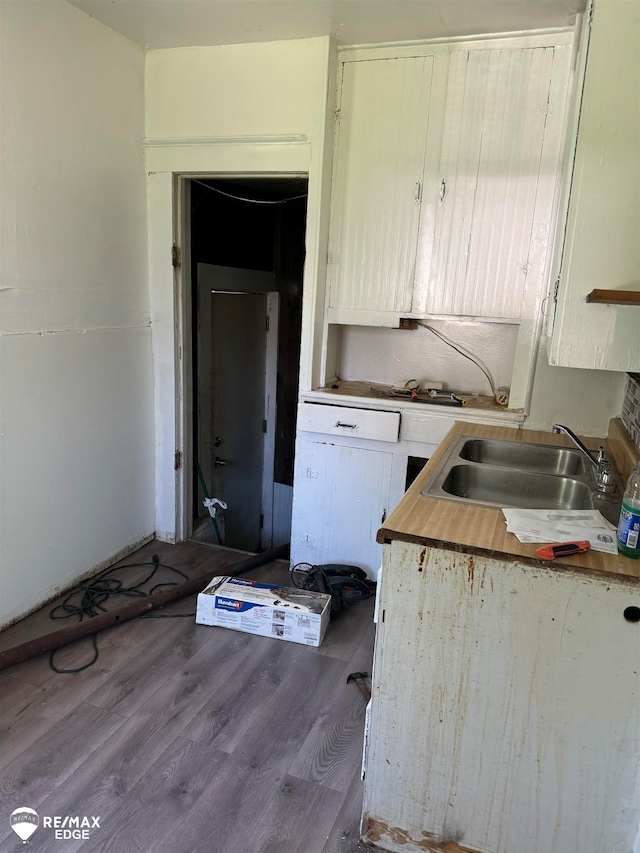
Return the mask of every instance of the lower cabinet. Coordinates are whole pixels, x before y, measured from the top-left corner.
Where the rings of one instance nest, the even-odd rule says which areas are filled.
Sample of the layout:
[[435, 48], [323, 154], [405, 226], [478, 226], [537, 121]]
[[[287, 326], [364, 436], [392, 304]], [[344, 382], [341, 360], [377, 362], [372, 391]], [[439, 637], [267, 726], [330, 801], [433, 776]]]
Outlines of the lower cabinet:
[[598, 577], [505, 559], [493, 559], [397, 541], [385, 545], [381, 580], [365, 780], [363, 838], [387, 850], [405, 853], [469, 848], [487, 853], [632, 853], [640, 821], [640, 695], [638, 687], [640, 624], [634, 620], [639, 602], [637, 582], [609, 576]]
[[354, 446], [330, 437], [321, 438], [317, 435], [300, 433], [296, 449], [296, 470], [292, 519], [291, 558], [292, 565], [299, 562], [319, 563], [336, 562], [356, 565], [365, 570], [372, 579], [377, 579], [382, 557], [382, 547], [376, 543], [376, 534], [382, 523], [402, 495], [404, 482], [392, 488], [394, 453]]

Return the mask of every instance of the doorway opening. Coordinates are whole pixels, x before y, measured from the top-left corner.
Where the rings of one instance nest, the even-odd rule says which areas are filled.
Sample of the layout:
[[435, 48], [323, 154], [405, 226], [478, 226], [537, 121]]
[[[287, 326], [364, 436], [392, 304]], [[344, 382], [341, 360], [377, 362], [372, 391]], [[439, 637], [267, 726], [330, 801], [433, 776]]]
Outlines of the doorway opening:
[[[192, 374], [192, 459], [185, 460], [190, 467], [192, 488], [192, 538], [253, 553], [290, 542], [295, 439], [302, 314], [302, 296], [308, 180], [304, 176], [225, 176], [189, 178]], [[203, 501], [216, 499], [214, 519]]]

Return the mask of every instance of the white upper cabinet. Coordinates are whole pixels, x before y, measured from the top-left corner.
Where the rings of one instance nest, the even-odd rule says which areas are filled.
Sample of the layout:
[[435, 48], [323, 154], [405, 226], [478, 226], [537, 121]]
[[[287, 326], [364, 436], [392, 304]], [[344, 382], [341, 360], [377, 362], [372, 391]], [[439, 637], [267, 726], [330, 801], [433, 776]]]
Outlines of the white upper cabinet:
[[340, 105], [336, 136], [329, 259], [330, 292], [328, 322], [397, 325], [399, 317], [452, 316], [517, 321], [536, 312], [543, 287], [558, 179], [572, 38], [567, 33], [545, 38], [536, 37], [422, 47], [423, 56], [367, 57], [365, 50], [345, 54], [341, 62]]
[[330, 282], [330, 308], [335, 322], [359, 322], [351, 313], [355, 311], [408, 313], [411, 309], [415, 258], [433, 73], [433, 56], [420, 56], [343, 62], [336, 133], [336, 155], [334, 171], [329, 258]]
[[[436, 212], [435, 233], [429, 220], [422, 236], [414, 311], [419, 313], [472, 316], [482, 318], [520, 319], [525, 289], [529, 276], [540, 287], [542, 253], [536, 250], [539, 243], [548, 239], [560, 147], [564, 93], [559, 106], [552, 96], [553, 64], [568, 58], [569, 48], [563, 48], [564, 56], [559, 58], [555, 47], [528, 49], [501, 49], [461, 51], [451, 55], [440, 169], [440, 197]], [[550, 153], [552, 169], [546, 169]]]
[[549, 351], [550, 362], [555, 365], [624, 371], [640, 371], [640, 305], [595, 304], [585, 301], [593, 289], [640, 292], [640, 17], [637, 0], [595, 0], [584, 87], [580, 107], [578, 135], [564, 242], [557, 250], [555, 264], [558, 270], [557, 306]]

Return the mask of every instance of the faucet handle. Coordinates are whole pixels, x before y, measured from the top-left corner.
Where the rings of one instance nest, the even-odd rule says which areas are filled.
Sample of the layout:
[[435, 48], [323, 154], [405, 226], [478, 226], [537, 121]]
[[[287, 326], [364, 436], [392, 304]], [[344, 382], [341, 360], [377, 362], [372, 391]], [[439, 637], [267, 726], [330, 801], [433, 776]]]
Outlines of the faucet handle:
[[599, 493], [610, 494], [614, 492], [616, 488], [615, 479], [615, 473], [603, 447], [601, 446], [598, 451], [596, 477], [596, 487]]

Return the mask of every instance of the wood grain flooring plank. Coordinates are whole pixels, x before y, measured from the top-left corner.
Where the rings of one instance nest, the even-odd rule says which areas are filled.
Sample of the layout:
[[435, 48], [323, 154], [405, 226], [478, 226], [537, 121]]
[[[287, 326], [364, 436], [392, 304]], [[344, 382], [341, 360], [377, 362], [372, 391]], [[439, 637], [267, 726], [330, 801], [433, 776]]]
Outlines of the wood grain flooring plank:
[[[123, 722], [124, 718], [83, 703], [51, 728], [27, 750], [3, 770], [0, 776], [0, 814], [9, 814], [16, 807], [27, 804], [36, 809], [57, 788], [62, 785], [71, 773], [98, 750], [102, 744]], [[6, 824], [1, 824], [0, 837], [4, 835]]]
[[91, 703], [129, 717], [170, 677], [204, 645], [211, 640], [205, 627], [196, 625], [192, 616], [184, 619], [167, 619], [162, 626], [162, 631], [153, 642], [148, 642], [145, 636], [150, 620], [139, 620], [138, 632], [140, 641], [138, 654], [121, 665], [113, 675], [97, 688], [88, 698]]
[[300, 647], [311, 654], [300, 654], [282, 673], [282, 681], [269, 700], [263, 704], [253, 726], [235, 748], [246, 758], [250, 756], [264, 771], [274, 759], [278, 762], [281, 755], [289, 755], [289, 765], [311, 730], [316, 720], [330, 702], [336, 683], [340, 678], [343, 666], [340, 661], [314, 654], [315, 650]]
[[224, 771], [224, 764], [230, 759], [225, 753], [180, 737], [162, 754], [140, 781], [124, 798], [117, 811], [111, 814], [103, 823], [101, 832], [96, 832], [93, 838], [75, 849], [97, 853], [153, 851], [176, 853], [179, 848], [165, 846], [166, 837], [168, 833], [189, 820], [189, 812], [213, 779], [222, 775]]
[[10, 676], [0, 673], [0, 725], [9, 722], [14, 716], [19, 715], [37, 692], [38, 688], [32, 684]]
[[321, 654], [346, 660], [350, 658], [355, 647], [369, 629], [373, 619], [374, 601], [373, 597], [348, 607], [342, 611], [338, 618], [330, 623], [324, 640], [318, 651]]
[[109, 777], [114, 787], [121, 793], [125, 793], [133, 787], [173, 740], [178, 737], [206, 702], [210, 701], [223, 682], [227, 669], [237, 666], [249, 651], [246, 635], [228, 632], [225, 644], [219, 642], [214, 654], [206, 645], [192, 658], [183, 664], [173, 676], [160, 683], [155, 691], [103, 746], [103, 754]]
[[238, 824], [232, 836], [226, 838], [221, 853], [237, 853], [241, 851], [259, 851], [263, 853], [321, 853], [343, 801], [343, 796], [337, 792], [290, 776], [285, 776], [276, 787], [275, 792], [265, 809], [256, 813], [252, 823]]
[[251, 637], [249, 653], [239, 665], [229, 670], [215, 695], [205, 705], [184, 730], [184, 734], [193, 739], [216, 747], [226, 752], [232, 752], [243, 740], [248, 730], [260, 724], [260, 718], [266, 703], [270, 700], [282, 681], [285, 673], [305, 650], [299, 645], [270, 638]]
[[352, 672], [370, 671], [371, 666], [374, 626], [371, 622], [363, 637], [357, 645], [344, 668], [326, 707], [316, 720], [313, 727], [289, 770], [291, 775], [327, 786], [346, 793], [350, 789], [354, 776], [359, 776], [361, 766], [366, 702], [362, 694], [354, 683], [347, 683], [347, 676]]
[[319, 853], [381, 853], [381, 848], [374, 848], [360, 840], [360, 820], [362, 811], [363, 791], [364, 784], [359, 777], [354, 779], [344, 800], [335, 822], [330, 831], [325, 844], [321, 849]]
[[[123, 724], [102, 743], [98, 754], [81, 763], [67, 778], [64, 785], [54, 791], [42, 804], [43, 813], [53, 815], [76, 814], [100, 815], [103, 822], [117, 822], [117, 816], [126, 803], [129, 794], [162, 755], [180, 735], [183, 728], [201, 706], [217, 690], [218, 676], [226, 667], [236, 665], [247, 650], [247, 635], [226, 631], [227, 642], [218, 644], [219, 655], [213, 659], [207, 649], [198, 661], [192, 660], [147, 701], [132, 718], [123, 718]], [[40, 850], [34, 843], [42, 844], [40, 834], [35, 834], [31, 841], [32, 850]], [[65, 853], [71, 853], [71, 848], [65, 848]], [[152, 847], [147, 853], [155, 853]]]
[[[345, 683], [348, 672], [371, 668], [373, 601], [354, 606], [332, 624], [320, 649], [196, 624], [189, 619], [134, 620], [99, 636], [100, 657], [95, 667], [75, 675], [52, 675], [45, 657], [0, 673], [0, 697], [6, 684], [5, 740], [9, 748], [5, 802], [10, 804], [22, 778], [43, 795], [40, 814], [95, 814], [111, 830], [78, 845], [81, 852], [106, 851], [117, 853], [292, 853], [354, 853], [369, 850], [357, 840], [361, 804], [359, 720], [365, 703], [356, 686]], [[241, 552], [223, 552], [198, 543], [174, 545], [152, 542], [127, 559], [132, 562], [154, 554], [192, 576], [208, 566], [212, 578], [246, 556]], [[245, 575], [271, 584], [290, 585], [288, 564], [276, 560]], [[77, 847], [48, 838], [40, 828], [30, 841], [33, 853], [72, 853]], [[0, 852], [22, 849], [20, 840], [6, 837], [6, 821], [0, 832]], [[101, 717], [122, 724], [96, 735]], [[170, 605], [194, 611], [195, 597]], [[135, 820], [148, 828], [148, 842]], [[79, 660], [82, 649], [68, 651]]]
[[[314, 654], [314, 649], [300, 647], [303, 653], [284, 672], [282, 681], [270, 700], [263, 704], [253, 724], [233, 752], [223, 782], [212, 786], [190, 814], [188, 824], [180, 838], [188, 843], [184, 850], [242, 852], [242, 846], [236, 846], [236, 835], [245, 825], [252, 826], [257, 822], [261, 813], [266, 812], [290, 766], [313, 726], [315, 719], [323, 710], [344, 666], [343, 662]], [[224, 839], [224, 846], [218, 847], [220, 839]]]
[[342, 690], [335, 695], [335, 700], [318, 717], [304, 744], [290, 768], [290, 774], [297, 778], [316, 783], [346, 793], [349, 789], [355, 775], [359, 773], [361, 764], [363, 740], [365, 705], [362, 696]]
[[[8, 764], [36, 741], [52, 726], [68, 714], [116, 672], [120, 666], [139, 655], [141, 647], [140, 629], [143, 628], [144, 641], [151, 643], [167, 629], [160, 620], [150, 620], [144, 625], [132, 622], [106, 631], [99, 639], [100, 657], [94, 666], [81, 672], [69, 675], [55, 674], [38, 688], [27, 708], [0, 726], [0, 739], [4, 743], [0, 755], [0, 769]], [[16, 666], [7, 671], [21, 677], [24, 670], [28, 670], [41, 659], [36, 659]], [[48, 655], [46, 660], [40, 662], [48, 668]]]
[[[194, 853], [199, 850], [218, 853], [224, 851], [227, 839], [233, 832], [237, 823], [248, 821], [253, 823], [258, 807], [273, 796], [272, 788], [266, 791], [261, 781], [257, 781], [254, 771], [250, 766], [237, 761], [236, 757], [225, 753], [227, 757], [223, 773], [213, 780], [190, 810], [187, 817], [166, 834], [163, 845], [156, 853]], [[233, 853], [243, 853], [239, 849]]]

